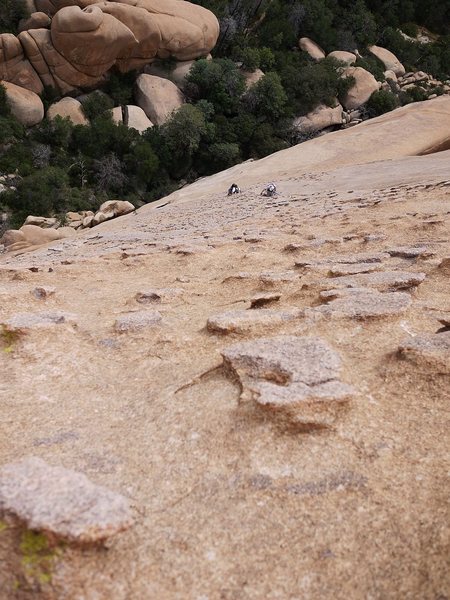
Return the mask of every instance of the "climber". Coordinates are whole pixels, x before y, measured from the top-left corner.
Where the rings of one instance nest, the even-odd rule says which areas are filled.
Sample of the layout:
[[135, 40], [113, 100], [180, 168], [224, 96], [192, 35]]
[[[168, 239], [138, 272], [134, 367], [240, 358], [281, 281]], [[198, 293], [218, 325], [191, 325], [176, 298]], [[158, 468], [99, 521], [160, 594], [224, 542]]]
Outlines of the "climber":
[[262, 195], [270, 197], [275, 195], [277, 191], [276, 187], [274, 183], [270, 183], [263, 189], [262, 194]]
[[228, 195], [238, 194], [241, 191], [237, 184], [233, 183], [228, 190]]

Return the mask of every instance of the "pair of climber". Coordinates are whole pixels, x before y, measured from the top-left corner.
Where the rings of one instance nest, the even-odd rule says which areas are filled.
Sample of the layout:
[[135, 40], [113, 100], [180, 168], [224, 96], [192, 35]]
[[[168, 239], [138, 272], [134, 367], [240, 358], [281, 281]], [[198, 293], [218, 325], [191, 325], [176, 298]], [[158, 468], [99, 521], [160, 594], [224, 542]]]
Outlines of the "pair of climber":
[[[277, 191], [276, 187], [274, 183], [270, 183], [262, 190], [261, 195], [270, 197], [275, 195]], [[240, 193], [241, 191], [238, 185], [234, 183], [233, 183], [228, 190], [228, 196]]]

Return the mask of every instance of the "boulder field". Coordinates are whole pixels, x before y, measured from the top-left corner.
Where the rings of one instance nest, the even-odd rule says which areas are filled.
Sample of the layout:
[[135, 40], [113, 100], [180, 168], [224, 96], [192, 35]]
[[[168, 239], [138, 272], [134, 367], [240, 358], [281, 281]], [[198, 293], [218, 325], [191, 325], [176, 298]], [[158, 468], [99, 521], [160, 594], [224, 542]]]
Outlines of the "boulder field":
[[[72, 236], [22, 253], [0, 255], [0, 396], [0, 589], [5, 598], [162, 599], [413, 598], [435, 599], [448, 597], [448, 427], [445, 419], [449, 400], [450, 149], [450, 98], [442, 98], [403, 108], [360, 125], [203, 179], [151, 205]], [[277, 184], [278, 195], [264, 198], [260, 192], [270, 179]], [[231, 181], [241, 186], [241, 194], [226, 196]], [[114, 213], [121, 205], [102, 207]]]

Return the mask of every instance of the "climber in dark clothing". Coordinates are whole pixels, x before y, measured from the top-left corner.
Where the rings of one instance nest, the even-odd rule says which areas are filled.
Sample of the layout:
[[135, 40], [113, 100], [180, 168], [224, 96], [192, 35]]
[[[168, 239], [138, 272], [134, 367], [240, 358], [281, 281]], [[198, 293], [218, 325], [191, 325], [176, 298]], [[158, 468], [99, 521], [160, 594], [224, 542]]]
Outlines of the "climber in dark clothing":
[[237, 184], [233, 183], [228, 190], [228, 195], [238, 194], [241, 191]]

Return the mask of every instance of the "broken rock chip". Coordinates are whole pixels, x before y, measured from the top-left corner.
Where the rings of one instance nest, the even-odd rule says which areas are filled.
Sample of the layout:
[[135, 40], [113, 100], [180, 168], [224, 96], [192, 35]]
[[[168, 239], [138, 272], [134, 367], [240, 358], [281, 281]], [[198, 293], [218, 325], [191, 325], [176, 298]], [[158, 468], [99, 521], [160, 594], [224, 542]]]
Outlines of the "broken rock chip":
[[278, 283], [289, 282], [294, 281], [299, 276], [293, 271], [276, 272], [274, 271], [268, 271], [260, 274], [260, 282], [267, 285], [274, 285]]
[[358, 288], [342, 288], [344, 289], [329, 290], [320, 294], [320, 298], [329, 304], [313, 309], [314, 312], [319, 312], [325, 316], [329, 316], [335, 318], [351, 318], [360, 320], [395, 316], [405, 311], [411, 304], [411, 297], [407, 294], [403, 292], [392, 292], [382, 293], [374, 289]]
[[138, 303], [143, 304], [159, 303], [162, 302], [170, 301], [184, 293], [184, 290], [180, 288], [160, 288], [156, 289], [149, 289], [145, 291], [139, 292], [135, 295], [135, 299]]
[[29, 457], [19, 462], [6, 465], [0, 469], [0, 511], [16, 518], [30, 529], [42, 532], [53, 538], [81, 544], [90, 544], [102, 541], [132, 526], [133, 519], [128, 500], [121, 495], [91, 482], [84, 474], [61, 467], [51, 466], [38, 457]]
[[47, 328], [64, 323], [74, 323], [76, 320], [76, 316], [70, 313], [59, 311], [41, 311], [43, 312], [29, 313], [18, 313], [14, 315], [9, 319], [4, 322], [7, 328], [14, 330], [15, 329], [32, 329]]
[[413, 338], [405, 340], [399, 347], [399, 356], [420, 365], [423, 365], [432, 370], [443, 373], [450, 373], [450, 331], [445, 331], [440, 333], [419, 335]]
[[268, 412], [283, 423], [287, 424], [313, 428], [330, 426], [336, 419], [338, 410], [342, 403], [347, 402], [355, 393], [355, 389], [339, 380], [341, 361], [339, 355], [322, 338], [314, 337], [278, 336], [270, 338], [262, 338], [233, 345], [222, 352], [225, 366], [240, 381], [242, 388], [241, 399], [249, 399], [255, 402], [258, 407]]
[[394, 257], [408, 258], [429, 257], [433, 254], [428, 248], [424, 246], [420, 246], [410, 247], [403, 246], [386, 250], [390, 255]]
[[122, 315], [115, 320], [115, 330], [119, 332], [135, 331], [149, 327], [155, 326], [160, 324], [162, 320], [161, 314], [157, 311], [149, 311], [143, 310], [142, 311], [130, 312]]
[[207, 329], [212, 332], [224, 334], [235, 333], [244, 333], [252, 329], [269, 328], [304, 316], [304, 311], [300, 309], [281, 310], [265, 309], [260, 310], [240, 310], [228, 311], [209, 317], [207, 324]]
[[426, 277], [424, 273], [416, 273], [404, 271], [382, 271], [384, 272], [366, 273], [360, 274], [321, 280], [318, 284], [322, 289], [327, 289], [341, 287], [356, 288], [367, 287], [374, 288], [380, 291], [392, 291], [410, 289], [416, 287], [423, 282]]

